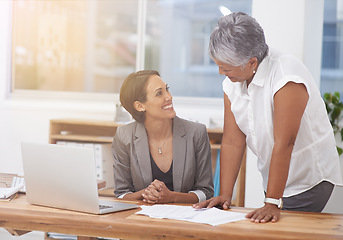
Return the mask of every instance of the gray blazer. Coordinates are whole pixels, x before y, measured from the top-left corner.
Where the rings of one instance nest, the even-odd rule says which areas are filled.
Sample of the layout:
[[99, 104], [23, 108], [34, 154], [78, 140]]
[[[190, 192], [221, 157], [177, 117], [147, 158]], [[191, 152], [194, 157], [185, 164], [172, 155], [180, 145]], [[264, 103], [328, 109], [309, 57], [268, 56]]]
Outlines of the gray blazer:
[[[173, 122], [173, 183], [174, 191], [179, 192], [194, 192], [201, 201], [211, 198], [214, 193], [212, 171], [211, 150], [207, 131], [205, 124], [197, 123], [174, 117]], [[149, 186], [152, 181], [152, 173], [147, 134], [143, 123], [133, 122], [126, 125], [118, 127], [112, 143], [112, 148], [114, 160], [114, 169], [115, 195], [119, 197], [124, 194], [141, 190]]]

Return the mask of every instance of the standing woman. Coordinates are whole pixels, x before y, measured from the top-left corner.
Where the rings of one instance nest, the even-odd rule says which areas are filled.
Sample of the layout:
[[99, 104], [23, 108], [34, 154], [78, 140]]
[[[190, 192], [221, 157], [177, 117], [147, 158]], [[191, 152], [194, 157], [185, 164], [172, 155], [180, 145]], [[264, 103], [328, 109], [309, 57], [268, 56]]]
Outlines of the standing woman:
[[342, 184], [342, 181], [334, 136], [321, 95], [311, 75], [304, 65], [294, 57], [268, 48], [263, 30], [256, 20], [246, 14], [238, 12], [222, 17], [215, 28], [211, 35], [209, 49], [210, 56], [219, 67], [219, 73], [226, 76], [223, 82], [225, 114], [224, 119], [224, 130], [221, 148], [221, 177], [220, 196], [211, 199], [198, 204], [193, 207], [211, 207], [219, 205], [226, 209], [230, 206], [235, 181], [237, 177], [244, 151], [247, 145], [257, 157], [257, 166], [262, 175], [265, 194], [265, 205], [251, 212], [246, 216], [254, 222], [277, 222], [280, 217], [280, 209], [299, 211], [321, 212], [329, 199], [335, 184]]
[[177, 117], [173, 107], [172, 96], [169, 91], [169, 87], [160, 77], [158, 71], [144, 70], [130, 74], [125, 80], [120, 91], [120, 101], [124, 108], [131, 114], [135, 121], [126, 125], [118, 127], [112, 145], [114, 160], [115, 196], [129, 200], [142, 200], [148, 203], [196, 203], [211, 198], [214, 192], [212, 174], [211, 151], [206, 125], [185, 120]]

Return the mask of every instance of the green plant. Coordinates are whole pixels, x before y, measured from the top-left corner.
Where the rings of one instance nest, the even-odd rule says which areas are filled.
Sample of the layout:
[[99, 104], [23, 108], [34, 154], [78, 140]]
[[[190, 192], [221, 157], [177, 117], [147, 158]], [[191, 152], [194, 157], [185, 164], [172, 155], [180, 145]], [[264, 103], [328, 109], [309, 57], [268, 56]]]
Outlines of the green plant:
[[[338, 92], [334, 92], [334, 94], [329, 93], [325, 93], [323, 97], [330, 122], [333, 128], [334, 133], [340, 133], [340, 138], [342, 142], [343, 140], [343, 115], [342, 117], [343, 104], [340, 100], [340, 93]], [[337, 150], [340, 156], [343, 153], [343, 149], [337, 146]]]

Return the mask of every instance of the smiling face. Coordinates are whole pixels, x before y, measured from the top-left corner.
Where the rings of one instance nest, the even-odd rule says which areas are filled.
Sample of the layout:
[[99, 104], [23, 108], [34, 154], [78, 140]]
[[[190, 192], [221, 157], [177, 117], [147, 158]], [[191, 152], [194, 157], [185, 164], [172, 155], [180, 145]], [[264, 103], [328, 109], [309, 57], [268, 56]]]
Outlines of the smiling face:
[[147, 98], [146, 102], [142, 103], [137, 101], [135, 103], [135, 108], [139, 111], [145, 111], [145, 120], [156, 119], [169, 119], [174, 118], [176, 114], [174, 108], [173, 109], [172, 96], [169, 91], [169, 87], [160, 77], [156, 75], [152, 75], [149, 79], [146, 88]]
[[250, 83], [254, 75], [254, 70], [256, 70], [257, 66], [257, 60], [256, 58], [252, 58], [243, 68], [240, 66], [233, 66], [226, 63], [224, 63], [218, 60], [214, 60], [214, 61], [217, 65], [219, 68], [219, 74], [227, 76], [232, 82], [243, 82], [247, 80], [249, 84]]

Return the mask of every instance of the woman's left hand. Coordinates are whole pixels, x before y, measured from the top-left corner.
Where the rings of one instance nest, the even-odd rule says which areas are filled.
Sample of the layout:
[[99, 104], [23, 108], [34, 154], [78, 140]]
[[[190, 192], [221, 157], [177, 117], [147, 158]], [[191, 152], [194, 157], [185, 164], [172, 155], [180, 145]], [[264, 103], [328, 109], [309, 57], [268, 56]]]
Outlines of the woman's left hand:
[[259, 223], [265, 223], [270, 221], [273, 222], [277, 222], [280, 218], [280, 210], [276, 205], [272, 204], [266, 203], [264, 207], [257, 209], [251, 212], [246, 215], [246, 218], [250, 218], [252, 222]]
[[170, 196], [171, 198], [171, 192], [166, 186], [163, 182], [155, 179], [151, 184], [147, 187], [142, 195], [143, 197], [143, 201], [151, 204], [160, 203], [167, 203], [171, 201]]

